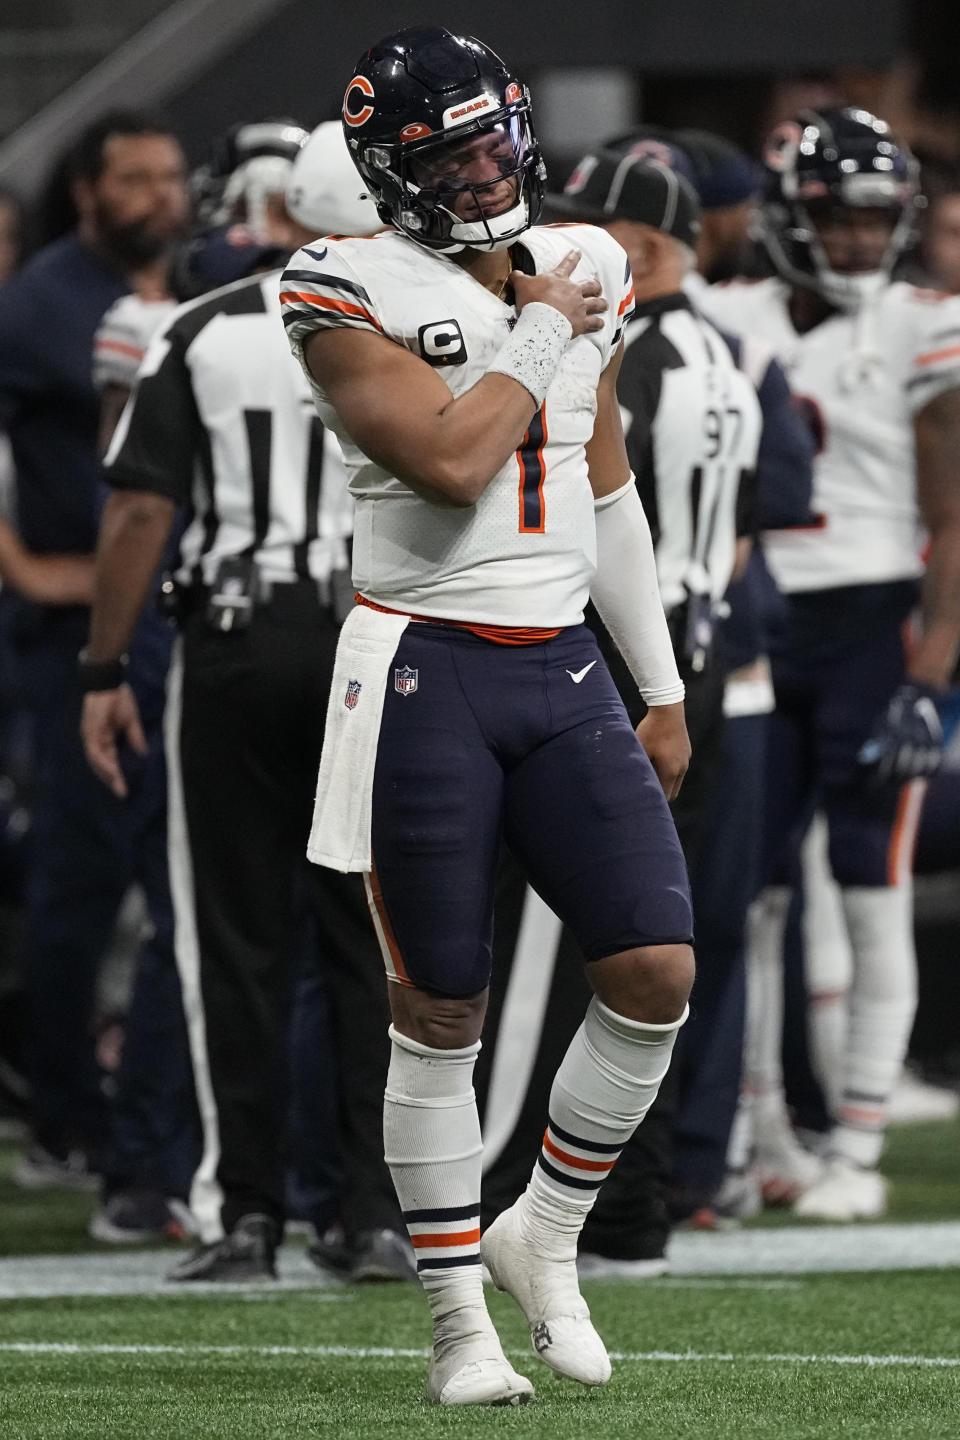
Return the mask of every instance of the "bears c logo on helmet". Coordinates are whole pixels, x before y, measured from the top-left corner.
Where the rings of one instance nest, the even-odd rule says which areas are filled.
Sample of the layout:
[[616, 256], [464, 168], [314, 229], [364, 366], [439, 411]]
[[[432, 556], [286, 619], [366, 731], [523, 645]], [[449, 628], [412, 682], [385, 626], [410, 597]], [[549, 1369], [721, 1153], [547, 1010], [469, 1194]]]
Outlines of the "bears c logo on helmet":
[[373, 116], [374, 110], [372, 106], [367, 104], [362, 104], [360, 109], [353, 111], [350, 107], [352, 92], [359, 91], [361, 95], [371, 99], [375, 98], [372, 83], [364, 76], [360, 75], [354, 77], [348, 85], [345, 93], [342, 112], [345, 123], [354, 127], [362, 126]]

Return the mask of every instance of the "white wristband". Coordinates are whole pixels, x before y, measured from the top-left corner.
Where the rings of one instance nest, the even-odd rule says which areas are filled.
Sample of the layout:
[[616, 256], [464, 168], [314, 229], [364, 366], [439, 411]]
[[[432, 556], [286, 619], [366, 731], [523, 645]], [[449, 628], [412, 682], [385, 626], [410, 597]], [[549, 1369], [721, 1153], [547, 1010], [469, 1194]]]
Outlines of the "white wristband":
[[541, 302], [532, 302], [524, 306], [509, 338], [497, 353], [488, 370], [508, 375], [526, 388], [540, 407], [552, 382], [565, 349], [573, 335], [572, 324], [558, 309]]

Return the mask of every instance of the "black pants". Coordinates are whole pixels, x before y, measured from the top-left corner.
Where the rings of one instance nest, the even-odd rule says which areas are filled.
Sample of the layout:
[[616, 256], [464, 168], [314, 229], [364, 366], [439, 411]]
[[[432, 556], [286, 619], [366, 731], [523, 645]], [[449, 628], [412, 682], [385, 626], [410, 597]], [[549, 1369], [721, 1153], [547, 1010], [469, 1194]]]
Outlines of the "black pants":
[[341, 1074], [342, 1156], [348, 1229], [401, 1228], [398, 1207], [381, 1151], [381, 1110], [388, 1058], [386, 986], [361, 878], [307, 865], [305, 855], [338, 627], [309, 581], [277, 587], [247, 628], [221, 633], [209, 628], [201, 607], [186, 622], [170, 688], [168, 728], [171, 780], [171, 865], [177, 921], [177, 939], [206, 1146], [191, 1197], [206, 1238], [215, 1238], [219, 1220], [228, 1233], [241, 1215], [259, 1212], [283, 1219], [288, 1056], [287, 1039], [295, 953], [295, 889], [302, 881], [314, 909], [321, 961], [328, 976]]

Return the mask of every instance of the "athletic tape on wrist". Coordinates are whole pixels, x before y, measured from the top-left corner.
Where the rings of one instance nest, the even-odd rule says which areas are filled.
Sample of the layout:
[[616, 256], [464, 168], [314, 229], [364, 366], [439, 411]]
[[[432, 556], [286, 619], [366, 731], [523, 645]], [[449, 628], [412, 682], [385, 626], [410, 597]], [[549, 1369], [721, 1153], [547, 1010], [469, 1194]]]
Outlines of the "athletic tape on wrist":
[[532, 302], [524, 306], [509, 338], [498, 352], [489, 369], [506, 375], [518, 381], [533, 397], [538, 407], [542, 405], [566, 347], [573, 335], [572, 325], [560, 311], [542, 302]]

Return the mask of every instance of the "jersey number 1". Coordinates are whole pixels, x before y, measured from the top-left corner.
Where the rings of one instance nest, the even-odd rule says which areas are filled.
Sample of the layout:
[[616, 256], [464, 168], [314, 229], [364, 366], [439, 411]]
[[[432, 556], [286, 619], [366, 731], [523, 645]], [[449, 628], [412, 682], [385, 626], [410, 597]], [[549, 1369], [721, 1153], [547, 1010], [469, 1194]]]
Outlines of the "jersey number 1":
[[545, 510], [543, 489], [546, 472], [544, 452], [548, 439], [544, 405], [531, 420], [530, 425], [516, 454], [520, 471], [519, 502], [519, 529], [521, 533], [545, 533]]

